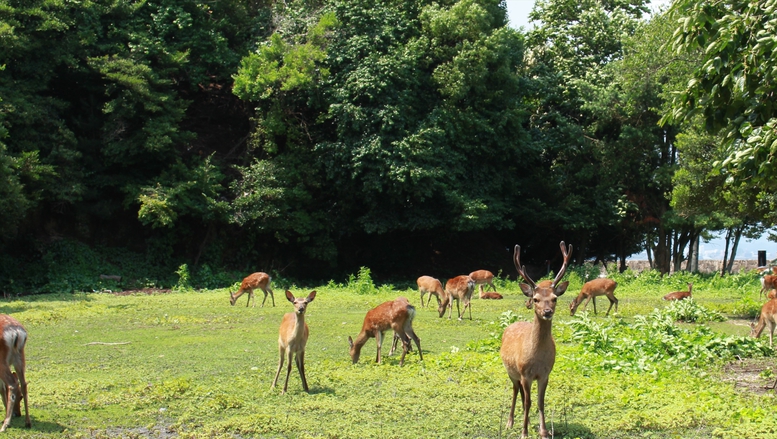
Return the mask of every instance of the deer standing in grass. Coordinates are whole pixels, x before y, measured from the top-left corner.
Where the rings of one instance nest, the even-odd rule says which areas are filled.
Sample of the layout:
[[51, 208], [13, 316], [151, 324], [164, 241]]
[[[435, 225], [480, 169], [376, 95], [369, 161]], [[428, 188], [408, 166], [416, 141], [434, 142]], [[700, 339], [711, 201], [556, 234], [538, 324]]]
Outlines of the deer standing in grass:
[[412, 324], [415, 314], [415, 309], [405, 297], [400, 297], [392, 301], [385, 302], [368, 311], [364, 319], [362, 329], [355, 341], [349, 335], [348, 340], [350, 349], [349, 353], [354, 364], [358, 362], [361, 350], [365, 343], [372, 337], [376, 338], [377, 348], [376, 362], [381, 364], [381, 349], [384, 333], [387, 329], [392, 329], [402, 342], [403, 350], [400, 360], [400, 366], [404, 364], [404, 359], [410, 348], [410, 339], [414, 340], [418, 350], [420, 359], [423, 361], [420, 340], [413, 330]]
[[421, 306], [424, 306], [423, 300], [425, 292], [429, 294], [426, 306], [428, 306], [431, 299], [432, 295], [436, 296], [438, 305], [438, 311], [439, 317], [443, 317], [445, 312], [446, 307], [442, 304], [448, 302], [446, 293], [442, 286], [441, 282], [437, 279], [430, 276], [422, 276], [417, 279], [417, 283], [421, 299]]
[[[476, 286], [479, 286], [479, 299], [493, 299], [498, 300], [503, 298], [502, 294], [497, 293], [496, 287], [493, 283], [494, 274], [487, 270], [478, 270], [468, 274], [475, 282]], [[493, 290], [493, 292], [484, 292], [484, 284], [490, 286]]]
[[288, 382], [292, 367], [292, 362], [293, 356], [296, 363], [301, 379], [303, 388], [305, 392], [309, 392], [309, 388], [306, 380], [304, 366], [304, 359], [305, 349], [309, 334], [309, 329], [305, 319], [305, 312], [308, 304], [314, 300], [316, 295], [316, 291], [312, 291], [306, 298], [295, 298], [291, 292], [287, 290], [285, 294], [287, 299], [294, 305], [295, 312], [285, 314], [280, 325], [278, 342], [279, 350], [279, 365], [274, 379], [271, 388], [275, 388], [286, 356], [288, 359], [288, 364], [286, 377], [282, 393], [287, 392]]
[[253, 291], [257, 288], [261, 289], [264, 293], [264, 298], [261, 306], [263, 307], [268, 295], [268, 291], [271, 297], [273, 307], [275, 307], [274, 296], [272, 289], [269, 286], [272, 278], [266, 273], [262, 272], [256, 272], [244, 278], [239, 289], [236, 293], [230, 295], [230, 304], [234, 306], [238, 298], [242, 295], [247, 292], [248, 294], [247, 308], [252, 299], [254, 299], [254, 308], [256, 304], [256, 300]]
[[[28, 399], [27, 384], [25, 376], [25, 369], [26, 365], [24, 349], [27, 341], [27, 333], [24, 327], [17, 320], [10, 316], [2, 314], [0, 318], [0, 331], [2, 331], [2, 342], [0, 342], [0, 379], [3, 385], [2, 399], [7, 412], [0, 432], [4, 432], [8, 426], [13, 415], [21, 416], [20, 403], [24, 400], [25, 412], [25, 426], [29, 428], [31, 424], [28, 407]], [[10, 370], [12, 365], [14, 370]]]
[[772, 347], [773, 337], [774, 332], [777, 325], [777, 299], [771, 299], [762, 306], [759, 318], [757, 323], [751, 323], [751, 331], [750, 335], [758, 339], [766, 326], [769, 330], [769, 335], [770, 347]]
[[506, 427], [511, 428], [514, 423], [514, 415], [517, 396], [520, 392], [523, 408], [523, 423], [522, 438], [528, 438], [529, 413], [531, 405], [531, 389], [534, 381], [538, 382], [538, 404], [540, 419], [540, 434], [543, 439], [549, 438], [549, 433], [546, 427], [544, 409], [544, 400], [550, 374], [554, 366], [556, 354], [555, 344], [552, 334], [552, 319], [555, 312], [558, 297], [565, 293], [569, 281], [559, 282], [564, 275], [572, 253], [572, 244], [568, 250], [563, 241], [559, 244], [564, 258], [562, 266], [552, 283], [541, 282], [541, 286], [535, 283], [527, 274], [520, 262], [520, 246], [516, 245], [514, 255], [515, 267], [526, 282], [520, 284], [521, 291], [532, 301], [535, 315], [533, 322], [516, 322], [507, 327], [503, 334], [500, 355], [513, 386], [512, 401]]
[[[456, 301], [457, 306], [458, 320], [462, 320], [464, 314], [469, 307], [470, 320], [472, 320], [471, 311], [471, 298], [474, 290], [475, 282], [472, 278], [467, 275], [461, 275], [450, 279], [446, 283], [445, 290], [447, 294], [448, 301], [447, 305], [450, 310], [449, 319], [452, 319], [452, 307], [453, 301]], [[459, 304], [462, 303], [464, 308], [463, 313], [460, 309]]]
[[759, 298], [765, 292], [769, 291], [773, 289], [777, 289], [777, 275], [766, 275], [761, 277], [760, 282], [761, 280], [762, 287], [759, 293]]
[[597, 315], [595, 296], [605, 296], [609, 299], [610, 305], [606, 314], [607, 317], [614, 304], [617, 313], [618, 307], [618, 300], [614, 295], [614, 291], [617, 286], [617, 282], [606, 278], [597, 278], [584, 284], [579, 294], [570, 304], [570, 315], [574, 316], [577, 308], [583, 300], [586, 300], [584, 307], [585, 311], [589, 302], [593, 300], [594, 311]]
[[670, 293], [666, 294], [663, 298], [663, 300], [671, 301], [676, 300], [683, 300], [688, 298], [692, 298], [692, 283], [688, 283], [688, 291], [677, 291]]

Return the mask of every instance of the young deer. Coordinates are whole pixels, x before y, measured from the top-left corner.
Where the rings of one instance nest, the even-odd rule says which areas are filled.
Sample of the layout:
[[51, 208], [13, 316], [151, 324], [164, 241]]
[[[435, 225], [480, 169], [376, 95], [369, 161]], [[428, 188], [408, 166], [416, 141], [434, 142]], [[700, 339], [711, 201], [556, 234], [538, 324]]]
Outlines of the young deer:
[[403, 365], [405, 356], [410, 348], [410, 339], [414, 340], [419, 352], [419, 358], [423, 361], [420, 340], [413, 330], [412, 324], [415, 314], [415, 309], [405, 297], [400, 297], [392, 301], [385, 302], [368, 311], [365, 316], [362, 329], [355, 341], [349, 335], [348, 340], [350, 348], [349, 352], [354, 364], [358, 362], [362, 348], [369, 338], [376, 337], [377, 351], [376, 362], [381, 364], [381, 349], [384, 331], [391, 329], [402, 340], [403, 350], [399, 366]]
[[[27, 338], [27, 333], [24, 327], [13, 317], [2, 314], [0, 318], [0, 330], [3, 338], [0, 344], [0, 366], [0, 379], [3, 385], [2, 399], [7, 412], [0, 431], [5, 431], [9, 424], [13, 414], [21, 416], [20, 403], [23, 398], [25, 409], [25, 426], [29, 428], [31, 424], [28, 408], [28, 400], [27, 383], [25, 377], [25, 369], [26, 365], [24, 350]], [[12, 365], [14, 370], [10, 370]]]
[[[453, 301], [456, 301], [457, 306], [458, 320], [462, 320], [463, 315], [464, 315], [469, 307], [470, 320], [472, 320], [471, 311], [471, 298], [474, 290], [475, 282], [472, 278], [467, 275], [462, 275], [449, 279], [446, 283], [445, 290], [447, 294], [448, 301], [447, 305], [450, 310], [449, 319], [452, 319], [452, 307]], [[459, 306], [460, 302], [463, 303], [464, 310], [461, 313]]]
[[278, 342], [279, 350], [279, 363], [277, 371], [271, 387], [275, 388], [280, 373], [284, 363], [284, 358], [288, 356], [288, 364], [286, 377], [282, 393], [287, 392], [288, 382], [292, 367], [292, 357], [295, 357], [295, 361], [301, 378], [303, 388], [305, 392], [309, 392], [304, 369], [304, 356], [306, 344], [309, 334], [309, 329], [304, 317], [307, 305], [314, 300], [317, 291], [312, 291], [306, 298], [295, 298], [291, 292], [287, 290], [285, 294], [287, 299], [294, 305], [295, 312], [285, 314], [280, 325]]
[[555, 312], [557, 297], [563, 295], [568, 286], [568, 281], [559, 283], [565, 272], [572, 253], [572, 244], [567, 248], [562, 240], [560, 245], [564, 260], [561, 268], [553, 281], [549, 285], [543, 282], [544, 287], [536, 284], [529, 278], [520, 262], [520, 246], [516, 245], [514, 255], [514, 262], [518, 272], [526, 282], [520, 284], [521, 290], [533, 303], [535, 317], [533, 322], [516, 322], [507, 327], [503, 334], [500, 355], [513, 385], [512, 403], [507, 422], [507, 429], [514, 425], [514, 414], [517, 396], [520, 392], [523, 408], [523, 423], [522, 438], [528, 438], [529, 413], [531, 405], [531, 389], [534, 381], [538, 381], [538, 404], [540, 419], [540, 434], [543, 439], [550, 437], [545, 423], [544, 400], [550, 374], [554, 366], [556, 353], [554, 340], [552, 336], [552, 319]]
[[663, 300], [671, 301], [674, 300], [683, 300], [692, 297], [692, 283], [688, 283], [688, 291], [677, 291], [670, 293], [666, 294], [663, 298]]
[[584, 310], [586, 309], [589, 302], [593, 300], [594, 311], [597, 315], [595, 296], [606, 296], [611, 303], [606, 314], [607, 317], [614, 304], [617, 313], [618, 307], [618, 299], [613, 295], [618, 283], [610, 279], [602, 278], [597, 278], [584, 284], [579, 294], [570, 304], [570, 315], [574, 316], [577, 308], [584, 299], [586, 299]]
[[425, 293], [429, 294], [426, 306], [428, 306], [431, 299], [432, 295], [436, 296], [438, 305], [438, 311], [439, 317], [443, 317], [445, 310], [445, 306], [441, 303], [446, 302], [447, 304], [446, 293], [442, 286], [441, 282], [437, 279], [430, 276], [422, 276], [417, 279], [417, 283], [421, 299], [421, 306], [424, 307], [423, 298]]
[[468, 274], [475, 282], [477, 287], [479, 284], [481, 292], [483, 291], [483, 285], [489, 285], [494, 292], [497, 291], [493, 281], [494, 276], [493, 273], [487, 270], [478, 270]]
[[266, 273], [262, 272], [256, 272], [244, 278], [239, 289], [236, 293], [230, 295], [230, 304], [234, 306], [238, 298], [245, 293], [248, 292], [249, 296], [248, 295], [247, 308], [253, 297], [254, 303], [253, 307], [255, 307], [256, 302], [253, 291], [257, 288], [261, 289], [264, 293], [264, 298], [261, 306], [263, 307], [267, 298], [269, 291], [272, 301], [273, 307], [275, 307], [274, 296], [272, 289], [269, 286], [272, 278]]
[[751, 331], [750, 335], [758, 339], [766, 326], [769, 328], [769, 335], [770, 347], [772, 347], [773, 337], [774, 332], [777, 325], [777, 299], [771, 299], [765, 303], [762, 307], [757, 324], [751, 322]]
[[777, 275], [766, 275], [760, 278], [760, 282], [761, 280], [762, 287], [759, 293], [759, 298], [765, 292], [773, 289], [777, 289]]

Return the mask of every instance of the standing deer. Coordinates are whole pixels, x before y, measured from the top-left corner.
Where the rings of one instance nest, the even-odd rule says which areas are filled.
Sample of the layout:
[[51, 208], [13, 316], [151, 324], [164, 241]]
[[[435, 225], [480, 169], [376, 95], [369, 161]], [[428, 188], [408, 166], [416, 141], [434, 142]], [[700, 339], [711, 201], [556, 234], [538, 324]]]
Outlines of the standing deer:
[[477, 287], [479, 284], [481, 293], [483, 292], [483, 285], [489, 285], [495, 293], [497, 291], [493, 281], [494, 276], [493, 273], [487, 270], [478, 270], [468, 274], [475, 282]]
[[349, 335], [348, 340], [350, 348], [349, 352], [354, 364], [358, 362], [361, 350], [364, 345], [371, 337], [375, 337], [377, 345], [376, 363], [381, 363], [381, 349], [384, 332], [391, 328], [403, 343], [403, 350], [399, 366], [403, 365], [405, 356], [410, 348], [410, 339], [414, 340], [419, 352], [419, 358], [423, 361], [420, 340], [413, 330], [412, 324], [415, 314], [415, 309], [405, 297], [400, 297], [392, 301], [385, 302], [368, 311], [364, 319], [362, 329], [355, 341]]
[[663, 300], [671, 301], [676, 300], [683, 300], [688, 298], [692, 298], [692, 283], [688, 283], [688, 291], [677, 291], [670, 293], [666, 294], [663, 298]]
[[249, 296], [248, 295], [247, 308], [253, 297], [254, 303], [253, 307], [255, 307], [256, 302], [253, 291], [257, 288], [261, 289], [264, 293], [264, 298], [261, 306], [263, 307], [267, 298], [269, 291], [272, 301], [273, 307], [275, 307], [274, 296], [272, 289], [269, 286], [272, 278], [266, 273], [262, 272], [256, 272], [244, 278], [239, 289], [236, 293], [230, 295], [230, 304], [234, 306], [238, 298], [245, 293], [248, 292]]
[[[21, 415], [20, 403], [23, 398], [25, 408], [25, 425], [28, 429], [31, 425], [28, 408], [28, 398], [27, 383], [25, 377], [25, 369], [26, 365], [24, 349], [27, 341], [27, 333], [24, 327], [15, 319], [8, 315], [0, 314], [0, 329], [3, 338], [0, 344], [0, 367], [0, 379], [3, 385], [2, 399], [7, 412], [0, 431], [4, 433], [10, 422], [13, 414]], [[10, 370], [12, 365], [14, 370]]]
[[[448, 297], [448, 301], [447, 305], [450, 310], [449, 319], [452, 319], [452, 307], [453, 301], [456, 301], [457, 306], [458, 320], [462, 320], [463, 315], [464, 315], [469, 307], [470, 320], [472, 320], [471, 311], [471, 298], [474, 290], [475, 282], [472, 278], [467, 275], [462, 275], [449, 279], [446, 283], [445, 290]], [[463, 313], [459, 307], [459, 303], [462, 303], [464, 308]]]
[[307, 305], [315, 299], [316, 291], [312, 291], [306, 298], [295, 298], [291, 292], [287, 290], [285, 293], [286, 297], [294, 306], [295, 312], [284, 314], [279, 330], [279, 337], [278, 341], [279, 351], [279, 365], [274, 379], [271, 388], [275, 388], [282, 368], [284, 363], [284, 358], [288, 357], [288, 364], [286, 377], [282, 393], [287, 392], [288, 382], [292, 367], [292, 357], [294, 357], [301, 379], [304, 392], [309, 392], [308, 386], [305, 375], [304, 364], [304, 359], [305, 349], [309, 334], [309, 329], [305, 319], [305, 313]]
[[438, 305], [438, 311], [439, 317], [443, 317], [446, 309], [443, 302], [448, 304], [447, 295], [439, 280], [430, 276], [422, 276], [417, 279], [417, 283], [421, 299], [421, 306], [424, 307], [423, 298], [425, 293], [429, 294], [426, 306], [428, 306], [431, 299], [432, 295], [436, 296]]
[[526, 282], [520, 284], [521, 290], [533, 303], [535, 317], [533, 322], [516, 322], [507, 327], [503, 334], [500, 355], [509, 377], [513, 384], [512, 401], [506, 427], [511, 428], [514, 423], [514, 414], [517, 396], [520, 392], [523, 409], [523, 423], [522, 438], [528, 438], [529, 413], [531, 405], [531, 390], [534, 380], [538, 383], [538, 404], [540, 419], [540, 434], [543, 439], [549, 438], [549, 433], [546, 427], [544, 411], [544, 400], [550, 374], [554, 366], [556, 353], [555, 344], [552, 334], [552, 319], [555, 312], [558, 297], [565, 293], [569, 281], [559, 282], [564, 275], [572, 253], [572, 244], [568, 249], [563, 241], [559, 244], [564, 258], [562, 267], [550, 285], [538, 286], [527, 274], [520, 262], [520, 246], [515, 245], [514, 262], [518, 272]]
[[597, 278], [584, 284], [579, 294], [570, 304], [570, 315], [574, 316], [577, 308], [584, 299], [586, 300], [584, 307], [585, 311], [589, 302], [593, 300], [594, 311], [597, 315], [595, 296], [606, 296], [611, 303], [606, 314], [607, 317], [614, 304], [617, 313], [618, 307], [618, 300], [614, 295], [614, 291], [617, 286], [617, 282], [606, 278]]
[[777, 289], [777, 275], [766, 275], [760, 278], [760, 282], [761, 280], [762, 287], [759, 293], [759, 298], [765, 292], [773, 289]]
[[769, 335], [770, 347], [772, 347], [773, 337], [774, 332], [777, 325], [777, 299], [771, 299], [762, 306], [759, 318], [756, 326], [756, 323], [751, 323], [751, 331], [750, 335], [758, 339], [766, 326], [769, 328]]

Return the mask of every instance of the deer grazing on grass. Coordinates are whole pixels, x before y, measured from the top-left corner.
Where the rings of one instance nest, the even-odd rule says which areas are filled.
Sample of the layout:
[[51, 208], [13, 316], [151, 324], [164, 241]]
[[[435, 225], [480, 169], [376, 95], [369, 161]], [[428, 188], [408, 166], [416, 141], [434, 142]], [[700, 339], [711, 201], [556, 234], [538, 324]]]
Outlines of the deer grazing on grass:
[[777, 299], [771, 299], [762, 306], [759, 318], [757, 323], [751, 323], [751, 331], [750, 335], [758, 339], [766, 326], [769, 330], [769, 337], [770, 347], [773, 347], [773, 336], [775, 329], [777, 326]]
[[[2, 331], [2, 342], [0, 342], [0, 379], [3, 385], [2, 399], [7, 412], [0, 432], [4, 432], [8, 426], [13, 415], [21, 416], [20, 403], [24, 400], [25, 412], [25, 425], [28, 429], [31, 425], [28, 407], [28, 397], [27, 384], [25, 376], [25, 369], [26, 365], [24, 349], [27, 341], [27, 333], [24, 327], [13, 317], [2, 314], [0, 318], [0, 331]], [[12, 365], [14, 370], [10, 370]]]
[[[457, 306], [458, 320], [462, 320], [464, 314], [469, 307], [470, 320], [472, 320], [471, 311], [471, 298], [474, 290], [475, 282], [472, 278], [467, 275], [461, 275], [450, 279], [446, 283], [445, 290], [447, 294], [448, 301], [447, 305], [450, 310], [449, 319], [452, 319], [452, 307], [453, 301], [456, 301]], [[460, 309], [459, 304], [462, 303], [464, 308], [463, 313]]]
[[257, 288], [261, 289], [264, 293], [264, 298], [261, 306], [263, 307], [268, 295], [268, 291], [271, 297], [273, 307], [275, 307], [274, 296], [272, 289], [269, 286], [272, 278], [266, 273], [262, 272], [256, 272], [244, 278], [239, 289], [236, 293], [230, 295], [230, 304], [234, 306], [238, 298], [242, 295], [247, 292], [248, 294], [247, 308], [253, 297], [255, 306], [256, 302], [253, 291]]
[[399, 366], [403, 365], [405, 356], [410, 349], [410, 339], [414, 340], [418, 350], [420, 359], [423, 361], [420, 340], [413, 330], [412, 325], [415, 314], [415, 309], [405, 297], [400, 297], [392, 301], [385, 302], [368, 311], [364, 319], [362, 329], [355, 341], [349, 335], [348, 340], [350, 348], [349, 352], [354, 364], [358, 362], [361, 350], [365, 343], [372, 337], [376, 338], [377, 348], [376, 362], [381, 364], [381, 349], [384, 333], [387, 329], [392, 329], [402, 342], [403, 350]]
[[308, 304], [314, 300], [316, 295], [316, 291], [312, 291], [306, 298], [295, 298], [291, 292], [287, 290], [285, 294], [287, 299], [291, 302], [295, 309], [295, 312], [285, 314], [280, 325], [278, 342], [279, 350], [279, 362], [277, 371], [274, 379], [271, 388], [275, 388], [278, 379], [286, 357], [288, 358], [288, 364], [285, 382], [282, 393], [287, 391], [289, 378], [292, 367], [292, 362], [293, 356], [296, 363], [301, 379], [304, 392], [309, 392], [309, 388], [306, 380], [304, 366], [304, 359], [305, 349], [309, 334], [309, 329], [305, 319], [305, 312]]
[[511, 428], [514, 423], [514, 414], [517, 396], [520, 392], [523, 409], [523, 423], [522, 438], [528, 438], [529, 415], [531, 404], [531, 390], [534, 380], [538, 382], [538, 404], [540, 419], [540, 434], [543, 439], [549, 438], [549, 432], [546, 427], [544, 411], [544, 400], [550, 374], [554, 366], [556, 353], [554, 340], [552, 336], [552, 319], [555, 312], [558, 297], [565, 293], [569, 281], [559, 282], [564, 275], [572, 253], [572, 244], [568, 250], [563, 241], [559, 244], [564, 258], [562, 266], [552, 283], [535, 284], [527, 274], [520, 262], [520, 246], [516, 245], [514, 255], [514, 262], [518, 272], [525, 281], [519, 285], [523, 293], [532, 301], [535, 315], [533, 322], [516, 322], [507, 327], [503, 334], [500, 355], [513, 385], [512, 401], [506, 427]]
[[761, 280], [762, 287], [759, 293], [759, 298], [765, 292], [769, 291], [773, 289], [777, 289], [777, 275], [766, 275], [761, 277], [760, 282]]
[[584, 284], [579, 294], [570, 304], [570, 315], [574, 316], [577, 308], [583, 300], [586, 300], [584, 307], [585, 311], [589, 302], [593, 299], [594, 312], [597, 314], [595, 297], [599, 296], [606, 296], [611, 303], [606, 314], [607, 317], [614, 304], [617, 313], [618, 307], [618, 300], [614, 295], [614, 291], [617, 286], [617, 282], [606, 278], [597, 278]]
[[445, 305], [442, 303], [448, 303], [447, 294], [443, 288], [441, 282], [437, 279], [430, 276], [422, 276], [417, 279], [417, 283], [421, 299], [421, 306], [424, 306], [423, 300], [425, 292], [429, 294], [426, 306], [428, 306], [431, 299], [432, 295], [436, 296], [438, 305], [438, 311], [439, 317], [443, 317], [446, 309]]
[[692, 283], [688, 283], [688, 291], [677, 291], [667, 294], [663, 298], [663, 300], [671, 301], [676, 300], [683, 300], [688, 298], [692, 298]]

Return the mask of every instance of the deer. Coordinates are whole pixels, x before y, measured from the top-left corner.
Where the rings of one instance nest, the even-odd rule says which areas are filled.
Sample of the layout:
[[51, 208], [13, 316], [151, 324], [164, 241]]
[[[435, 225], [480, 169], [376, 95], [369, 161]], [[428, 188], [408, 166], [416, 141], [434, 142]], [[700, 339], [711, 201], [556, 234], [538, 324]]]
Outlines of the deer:
[[527, 274], [520, 261], [520, 246], [516, 244], [514, 252], [514, 262], [519, 274], [526, 281], [520, 284], [521, 291], [532, 301], [534, 310], [534, 322], [516, 322], [507, 327], [503, 334], [500, 356], [513, 386], [511, 406], [506, 427], [513, 428], [517, 394], [521, 394], [523, 410], [523, 423], [522, 438], [528, 438], [529, 415], [531, 404], [531, 391], [534, 380], [538, 382], [538, 405], [540, 420], [540, 434], [543, 439], [549, 439], [549, 432], [546, 427], [544, 409], [545, 395], [549, 380], [549, 376], [554, 366], [556, 354], [555, 343], [552, 334], [552, 321], [555, 311], [558, 297], [564, 294], [569, 284], [569, 281], [560, 282], [566, 271], [572, 252], [572, 244], [568, 249], [562, 240], [560, 246], [564, 258], [563, 264], [552, 283], [543, 282], [543, 286], [536, 284]]
[[410, 348], [410, 338], [414, 341], [418, 349], [420, 361], [423, 361], [420, 340], [412, 328], [412, 323], [415, 316], [415, 309], [404, 296], [391, 301], [387, 301], [368, 311], [365, 316], [362, 328], [355, 341], [349, 336], [349, 353], [354, 364], [358, 362], [361, 350], [365, 343], [372, 337], [376, 338], [377, 348], [376, 363], [381, 364], [381, 349], [384, 332], [391, 328], [402, 342], [403, 350], [400, 360], [400, 366], [403, 366], [405, 357]]
[[305, 347], [309, 336], [309, 328], [305, 320], [305, 312], [308, 304], [314, 300], [316, 295], [316, 291], [310, 292], [306, 298], [295, 298], [293, 294], [287, 289], [285, 293], [287, 299], [294, 306], [295, 312], [284, 314], [279, 330], [278, 346], [279, 348], [279, 364], [271, 388], [275, 388], [286, 357], [288, 358], [288, 364], [286, 376], [282, 394], [286, 393], [292, 366], [292, 359], [294, 359], [301, 378], [303, 390], [309, 393], [309, 388], [305, 377], [304, 360]]
[[476, 286], [480, 286], [480, 290], [482, 294], [483, 289], [483, 285], [489, 285], [494, 292], [497, 291], [493, 281], [494, 276], [493, 273], [487, 270], [477, 270], [470, 273], [469, 276], [476, 282]]
[[760, 278], [760, 280], [762, 287], [759, 293], [759, 298], [766, 292], [773, 289], [777, 289], [777, 275], [765, 275]]
[[577, 309], [581, 302], [585, 299], [584, 311], [589, 303], [593, 299], [594, 311], [597, 315], [595, 296], [606, 296], [611, 303], [606, 314], [607, 317], [614, 304], [617, 313], [618, 307], [618, 300], [614, 295], [614, 291], [617, 286], [617, 282], [606, 278], [597, 278], [584, 284], [579, 294], [570, 304], [570, 315], [574, 316]]
[[768, 326], [769, 332], [769, 344], [771, 348], [773, 345], [773, 336], [777, 322], [777, 299], [771, 299], [762, 306], [759, 318], [756, 325], [756, 322], [751, 323], [751, 330], [750, 334], [752, 337], [759, 338], [762, 333], [764, 328]]
[[671, 301], [678, 300], [683, 300], [688, 298], [692, 298], [692, 283], [687, 283], [688, 289], [687, 291], [677, 291], [666, 294], [663, 298], [663, 300]]
[[444, 317], [446, 307], [443, 304], [443, 302], [448, 303], [447, 294], [443, 288], [441, 282], [437, 279], [430, 276], [422, 276], [417, 279], [417, 283], [421, 299], [421, 306], [424, 306], [423, 300], [425, 292], [429, 294], [426, 306], [428, 306], [431, 299], [432, 295], [436, 296], [438, 305], [438, 311], [439, 317]]
[[[472, 320], [471, 311], [471, 298], [474, 290], [475, 282], [472, 278], [467, 275], [460, 275], [450, 279], [446, 283], [445, 290], [447, 294], [448, 301], [447, 305], [450, 310], [449, 319], [452, 319], [452, 307], [453, 301], [456, 301], [457, 306], [458, 320], [462, 320], [464, 314], [469, 307], [470, 320]], [[464, 310], [462, 313], [459, 306], [460, 302], [463, 303]]]
[[238, 291], [232, 295], [230, 292], [230, 304], [234, 306], [238, 298], [242, 295], [247, 292], [249, 296], [246, 306], [247, 308], [253, 297], [254, 303], [253, 308], [256, 304], [256, 300], [253, 291], [257, 288], [261, 289], [264, 293], [264, 298], [261, 306], [263, 308], [269, 292], [271, 297], [273, 307], [275, 307], [274, 296], [272, 289], [270, 288], [271, 278], [267, 273], [261, 272], [256, 272], [244, 278]]
[[[27, 428], [31, 427], [28, 405], [28, 393], [25, 375], [26, 362], [24, 350], [28, 336], [27, 332], [20, 322], [8, 315], [0, 314], [0, 331], [2, 331], [2, 342], [0, 342], [0, 379], [3, 384], [2, 400], [6, 409], [6, 415], [0, 431], [4, 432], [7, 428], [13, 415], [21, 416], [20, 403], [24, 400], [25, 416], [25, 424]], [[10, 370], [12, 365], [14, 370]]]

